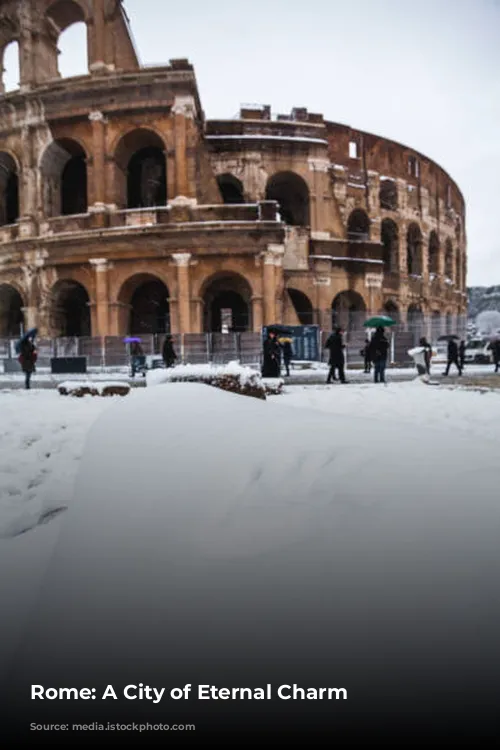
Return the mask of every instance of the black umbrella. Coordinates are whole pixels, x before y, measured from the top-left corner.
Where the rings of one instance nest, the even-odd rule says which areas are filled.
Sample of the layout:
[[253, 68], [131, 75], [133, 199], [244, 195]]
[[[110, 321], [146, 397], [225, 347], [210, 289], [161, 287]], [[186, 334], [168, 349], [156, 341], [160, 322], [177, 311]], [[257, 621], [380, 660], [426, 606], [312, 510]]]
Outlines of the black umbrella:
[[456, 335], [446, 334], [447, 335], [442, 335], [438, 337], [438, 341], [460, 340], [460, 337]]
[[290, 335], [292, 334], [292, 330], [291, 327], [278, 324], [275, 324], [267, 326], [267, 332], [273, 332], [277, 334], [281, 334]]
[[38, 328], [32, 328], [27, 331], [16, 343], [15, 347], [16, 353], [20, 353], [22, 345], [26, 340], [35, 338], [38, 332]]

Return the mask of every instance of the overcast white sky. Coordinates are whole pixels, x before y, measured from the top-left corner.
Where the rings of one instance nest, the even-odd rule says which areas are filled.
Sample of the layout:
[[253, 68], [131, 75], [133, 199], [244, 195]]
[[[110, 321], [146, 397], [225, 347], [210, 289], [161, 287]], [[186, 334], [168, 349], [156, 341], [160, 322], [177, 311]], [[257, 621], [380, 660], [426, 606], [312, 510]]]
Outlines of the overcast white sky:
[[[230, 118], [236, 115], [241, 103], [270, 104], [274, 112], [289, 112], [293, 106], [306, 106], [310, 111], [323, 113], [325, 118], [385, 136], [412, 146], [438, 162], [457, 182], [466, 199], [469, 264], [468, 285], [500, 285], [500, 0], [267, 0], [239, 3], [234, 0], [192, 0], [183, 4], [159, 0], [126, 0], [125, 4], [142, 64], [167, 63], [171, 58], [187, 57], [194, 65], [206, 118]], [[81, 73], [84, 49], [76, 29], [69, 29], [62, 40], [61, 70], [66, 75]]]

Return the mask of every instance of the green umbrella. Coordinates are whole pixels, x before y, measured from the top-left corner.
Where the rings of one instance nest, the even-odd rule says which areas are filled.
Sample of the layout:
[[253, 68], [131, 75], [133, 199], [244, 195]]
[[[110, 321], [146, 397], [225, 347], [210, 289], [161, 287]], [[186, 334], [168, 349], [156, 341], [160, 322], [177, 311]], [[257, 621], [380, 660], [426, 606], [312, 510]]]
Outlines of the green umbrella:
[[370, 328], [387, 327], [396, 325], [396, 321], [388, 316], [375, 316], [370, 318], [364, 323], [364, 327]]

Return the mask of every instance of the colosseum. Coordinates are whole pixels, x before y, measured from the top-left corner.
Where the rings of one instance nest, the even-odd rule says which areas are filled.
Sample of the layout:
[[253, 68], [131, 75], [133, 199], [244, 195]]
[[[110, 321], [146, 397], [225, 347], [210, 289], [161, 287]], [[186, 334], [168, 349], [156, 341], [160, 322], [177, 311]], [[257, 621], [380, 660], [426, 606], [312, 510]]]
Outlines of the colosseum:
[[[458, 187], [441, 167], [412, 148], [326, 119], [301, 107], [276, 116], [269, 106], [243, 106], [236, 120], [207, 120], [204, 115], [193, 68], [186, 59], [174, 59], [165, 67], [140, 65], [124, 6], [120, 0], [7, 0], [0, 2], [0, 62], [11, 44], [19, 50], [19, 89], [0, 94], [0, 337], [16, 337], [21, 330], [36, 326], [44, 337], [122, 337], [128, 334], [199, 334], [226, 330], [258, 333], [265, 324], [318, 325], [328, 330], [335, 320], [352, 331], [359, 328], [366, 314], [385, 311], [397, 317], [403, 330], [449, 333], [466, 310], [466, 244], [464, 199]], [[58, 38], [74, 23], [86, 24], [89, 74], [63, 79], [58, 69]]]

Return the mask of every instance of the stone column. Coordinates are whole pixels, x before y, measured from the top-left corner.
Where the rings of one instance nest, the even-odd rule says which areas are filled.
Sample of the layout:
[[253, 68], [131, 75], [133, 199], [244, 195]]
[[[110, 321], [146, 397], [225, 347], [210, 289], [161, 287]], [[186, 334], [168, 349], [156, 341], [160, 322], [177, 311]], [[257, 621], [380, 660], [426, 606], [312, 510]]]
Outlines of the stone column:
[[191, 198], [188, 174], [187, 143], [187, 134], [188, 120], [194, 119], [196, 108], [195, 102], [192, 96], [176, 96], [172, 110], [174, 118], [175, 163], [175, 197], [183, 196]]
[[104, 0], [93, 0], [93, 22], [92, 26], [88, 27], [88, 36], [89, 40], [88, 49], [89, 69], [90, 73], [98, 73], [106, 70], [105, 57], [105, 29], [104, 6]]
[[177, 267], [177, 292], [178, 314], [178, 329], [179, 333], [191, 333], [191, 322], [190, 317], [191, 307], [189, 281], [189, 268], [191, 257], [191, 253], [175, 253], [172, 257]]
[[96, 310], [95, 317], [96, 331], [91, 334], [103, 337], [109, 334], [109, 302], [108, 279], [108, 263], [107, 259], [101, 258], [93, 258], [88, 260], [94, 268], [96, 274], [95, 281], [95, 296]]
[[252, 326], [254, 332], [260, 332], [263, 326], [263, 300], [262, 296], [252, 296], [251, 300], [252, 306]]
[[93, 150], [92, 169], [92, 182], [93, 204], [90, 209], [93, 211], [105, 211], [106, 182], [105, 153], [106, 148], [105, 143], [105, 129], [106, 121], [101, 111], [92, 111], [89, 115], [89, 119], [92, 125]]
[[281, 282], [283, 274], [282, 265], [277, 267], [277, 258], [282, 264], [282, 258], [284, 254], [284, 245], [269, 244], [266, 251], [262, 255], [262, 276], [263, 298], [263, 322], [265, 326], [280, 321], [276, 321], [277, 305], [276, 295], [277, 281]]

